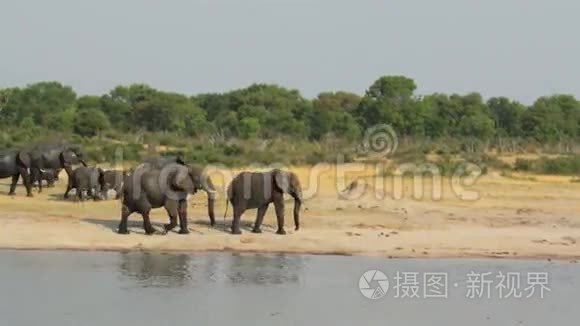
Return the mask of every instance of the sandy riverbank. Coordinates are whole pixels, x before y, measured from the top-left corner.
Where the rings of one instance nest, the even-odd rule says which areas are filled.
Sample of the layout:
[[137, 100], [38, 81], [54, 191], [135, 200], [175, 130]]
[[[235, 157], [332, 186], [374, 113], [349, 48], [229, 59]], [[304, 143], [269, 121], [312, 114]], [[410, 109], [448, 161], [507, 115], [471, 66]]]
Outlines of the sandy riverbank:
[[[361, 181], [353, 192], [367, 191], [361, 196], [350, 201], [341, 197], [332, 172], [320, 175], [317, 194], [308, 200], [302, 213], [302, 230], [293, 232], [291, 217], [286, 219], [288, 235], [280, 236], [274, 234], [275, 221], [274, 210], [270, 208], [265, 219], [264, 233], [257, 235], [249, 232], [256, 211], [247, 211], [244, 216], [245, 232], [240, 237], [227, 234], [231, 221], [231, 209], [226, 221], [222, 220], [226, 202], [221, 195], [216, 208], [219, 226], [210, 229], [206, 215], [205, 195], [199, 194], [193, 197], [189, 213], [191, 234], [184, 237], [176, 233], [148, 236], [143, 234], [140, 215], [132, 215], [130, 224], [132, 233], [126, 236], [115, 234], [121, 208], [118, 201], [76, 203], [62, 200], [66, 175], [55, 188], [50, 188], [32, 198], [25, 197], [23, 188], [19, 186], [16, 197], [6, 196], [9, 179], [0, 180], [0, 248], [13, 249], [135, 250], [198, 251], [222, 251], [307, 253], [318, 254], [373, 255], [389, 257], [481, 257], [563, 259], [574, 261], [580, 259], [580, 184], [570, 182], [570, 177], [538, 177], [534, 179], [507, 177], [492, 173], [479, 179], [475, 186], [468, 188], [479, 193], [479, 200], [465, 201], [452, 191], [447, 178], [442, 181], [442, 197], [439, 201], [430, 198], [434, 183], [426, 182], [424, 199], [412, 199], [412, 179], [405, 179], [401, 189], [406, 193], [403, 199], [393, 199], [397, 187], [396, 181], [389, 177], [377, 179], [385, 184], [384, 190], [374, 191], [372, 185], [365, 187]], [[158, 209], [152, 215], [156, 228], [167, 222], [164, 209]], [[306, 188], [309, 180], [306, 169], [297, 169]], [[367, 173], [360, 173], [370, 183], [378, 181]], [[287, 216], [291, 216], [292, 202], [286, 205]], [[378, 192], [385, 199], [375, 199]], [[346, 184], [358, 177], [352, 176]]]

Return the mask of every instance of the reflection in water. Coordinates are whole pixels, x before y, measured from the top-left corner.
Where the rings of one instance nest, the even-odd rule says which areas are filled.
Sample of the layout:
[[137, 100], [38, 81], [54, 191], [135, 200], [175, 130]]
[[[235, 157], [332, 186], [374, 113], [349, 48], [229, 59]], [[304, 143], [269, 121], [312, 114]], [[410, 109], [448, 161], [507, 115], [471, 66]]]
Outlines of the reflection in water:
[[123, 277], [136, 281], [139, 287], [181, 287], [190, 285], [209, 284], [237, 284], [262, 285], [296, 283], [300, 281], [300, 274], [304, 268], [304, 257], [300, 256], [274, 255], [251, 255], [229, 254], [223, 255], [207, 254], [203, 255], [169, 254], [141, 252], [130, 252], [120, 254], [121, 259], [119, 270]]
[[232, 254], [228, 260], [228, 268], [225, 272], [225, 278], [228, 282], [236, 284], [278, 284], [295, 283], [299, 282], [299, 275], [303, 268], [302, 256], [273, 255], [246, 255]]
[[121, 253], [121, 262], [119, 268], [122, 275], [135, 280], [143, 287], [178, 287], [186, 285], [191, 278], [189, 267], [190, 256], [184, 254], [176, 255], [169, 255], [157, 253], [137, 252], [133, 253]]
[[[0, 325], [85, 326], [118, 325], [137, 325], [141, 326], [175, 324], [200, 325], [334, 325], [454, 325], [484, 326], [495, 325], [578, 325], [578, 290], [580, 286], [580, 265], [563, 262], [497, 260], [405, 260], [364, 257], [265, 255], [214, 253], [187, 255], [138, 252], [124, 253], [98, 253], [55, 251], [0, 251]], [[499, 272], [525, 275], [530, 272], [545, 272], [549, 274], [549, 290], [544, 298], [499, 299], [496, 295], [498, 282], [494, 278]], [[367, 300], [358, 289], [361, 274], [372, 269], [382, 270], [390, 279], [392, 285], [385, 297], [379, 300]], [[492, 273], [491, 299], [466, 299], [469, 283], [466, 276], [475, 273]], [[419, 296], [414, 299], [397, 299], [394, 279], [399, 271], [419, 274]], [[424, 298], [422, 279], [426, 273], [445, 273], [448, 287], [448, 297], [444, 299]], [[523, 280], [513, 288], [524, 289], [527, 284]]]

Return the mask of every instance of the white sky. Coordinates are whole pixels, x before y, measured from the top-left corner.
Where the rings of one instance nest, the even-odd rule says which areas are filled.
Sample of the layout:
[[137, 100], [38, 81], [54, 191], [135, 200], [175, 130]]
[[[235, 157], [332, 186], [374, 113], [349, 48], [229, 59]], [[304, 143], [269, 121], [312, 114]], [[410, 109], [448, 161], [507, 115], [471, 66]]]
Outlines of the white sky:
[[57, 80], [72, 86], [81, 94], [101, 94], [120, 84], [144, 82], [158, 88], [191, 94], [240, 88], [255, 82], [275, 83], [300, 90], [307, 98], [328, 90], [344, 90], [362, 93], [380, 75], [402, 74], [414, 78], [419, 86], [419, 93], [480, 91], [485, 97], [504, 95], [529, 103], [539, 96], [557, 93], [570, 93], [580, 98], [580, 2], [571, 0], [439, 0], [435, 1], [399, 0], [169, 0], [165, 1], [143, 0], [0, 0], [0, 87], [19, 86], [42, 80]]

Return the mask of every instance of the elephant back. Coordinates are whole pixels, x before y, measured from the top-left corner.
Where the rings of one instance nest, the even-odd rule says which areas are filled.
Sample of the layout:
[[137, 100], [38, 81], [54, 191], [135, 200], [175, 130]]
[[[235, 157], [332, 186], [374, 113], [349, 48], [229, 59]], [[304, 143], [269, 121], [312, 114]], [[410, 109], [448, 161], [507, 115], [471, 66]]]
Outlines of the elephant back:
[[0, 153], [0, 178], [10, 177], [17, 173], [17, 166], [16, 162], [17, 152], [15, 151], [5, 151]]
[[0, 162], [4, 163], [2, 164], [14, 163], [18, 152], [14, 151], [0, 151]]
[[156, 157], [150, 158], [144, 161], [140, 166], [155, 169], [161, 169], [170, 164], [176, 164], [185, 165], [185, 163], [180, 157], [174, 156], [159, 156], [161, 157]]

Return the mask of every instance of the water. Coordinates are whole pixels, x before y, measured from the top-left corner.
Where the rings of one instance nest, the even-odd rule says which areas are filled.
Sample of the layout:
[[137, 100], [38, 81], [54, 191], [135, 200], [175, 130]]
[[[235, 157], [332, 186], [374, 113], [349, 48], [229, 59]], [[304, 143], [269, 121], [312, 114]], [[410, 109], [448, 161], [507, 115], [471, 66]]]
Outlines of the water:
[[[580, 265], [567, 262], [534, 262], [499, 260], [391, 260], [379, 258], [293, 255], [185, 254], [129, 253], [22, 251], [0, 251], [0, 325], [72, 325], [201, 325], [234, 323], [244, 325], [428, 325], [519, 325], [578, 324], [580, 295]], [[500, 300], [492, 287], [493, 299], [467, 299], [467, 274], [471, 272], [513, 273], [548, 272], [550, 291], [542, 298]], [[449, 285], [447, 299], [395, 298], [394, 279], [396, 272], [447, 272]], [[365, 299], [359, 290], [359, 277], [369, 269], [379, 269], [389, 277], [391, 286], [384, 298], [376, 300]]]

